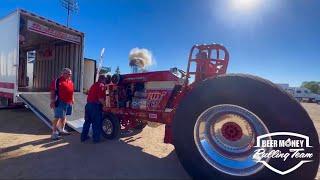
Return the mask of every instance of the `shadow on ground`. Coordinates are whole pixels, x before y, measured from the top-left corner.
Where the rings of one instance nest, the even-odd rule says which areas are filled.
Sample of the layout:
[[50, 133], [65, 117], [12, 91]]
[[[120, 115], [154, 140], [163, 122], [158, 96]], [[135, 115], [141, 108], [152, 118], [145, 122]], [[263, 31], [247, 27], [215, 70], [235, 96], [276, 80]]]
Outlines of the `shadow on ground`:
[[1, 109], [0, 112], [0, 122], [1, 124], [0, 128], [0, 132], [5, 133], [23, 134], [38, 135], [46, 135], [50, 129], [28, 109], [24, 108], [20, 108], [16, 109]]
[[8, 152], [31, 145], [39, 145], [48, 149], [41, 152], [27, 154], [17, 157], [6, 159], [0, 161], [0, 179], [5, 178], [25, 178], [29, 179], [40, 178], [61, 178], [65, 179], [74, 178], [139, 178], [137, 179], [146, 178], [174, 178], [181, 179], [189, 178], [181, 166], [173, 150], [168, 156], [161, 158], [143, 152], [141, 147], [131, 145], [121, 140], [117, 141], [105, 141], [99, 144], [92, 144], [90, 141], [85, 143], [80, 143], [78, 139], [79, 135], [71, 135], [61, 140], [53, 142], [48, 139], [43, 139], [14, 146], [3, 149], [4, 152]]
[[[160, 145], [156, 142], [152, 139], [150, 144], [133, 145], [132, 142], [136, 142], [148, 137], [141, 137], [141, 135], [135, 136], [139, 131], [136, 131], [128, 134], [122, 135], [122, 140], [104, 140], [98, 144], [94, 144], [90, 141], [83, 143], [79, 142], [80, 135], [76, 132], [72, 132], [72, 135], [64, 137], [61, 141], [50, 141], [50, 129], [27, 109], [12, 109], [10, 110], [0, 110], [0, 133], [7, 133], [0, 138], [0, 144], [5, 136], [9, 142], [11, 136], [19, 137], [19, 140], [12, 140], [0, 150], [0, 179], [14, 179], [18, 178], [29, 179], [42, 179], [46, 178], [63, 179], [86, 179], [111, 178], [124, 179], [122, 178], [147, 179], [153, 178], [162, 179], [186, 179], [190, 178], [184, 170], [176, 156], [174, 151], [166, 151], [168, 155], [161, 158], [152, 154], [144, 152], [143, 148]], [[168, 146], [161, 144], [161, 146]]]

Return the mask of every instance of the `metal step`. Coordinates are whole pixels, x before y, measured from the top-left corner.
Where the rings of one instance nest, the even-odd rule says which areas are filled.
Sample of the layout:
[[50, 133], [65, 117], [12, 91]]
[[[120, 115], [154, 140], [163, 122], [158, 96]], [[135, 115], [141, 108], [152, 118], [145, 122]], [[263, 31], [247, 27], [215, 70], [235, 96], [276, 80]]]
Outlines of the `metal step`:
[[[19, 93], [18, 98], [24, 102], [45, 124], [51, 128], [51, 123], [54, 118], [53, 110], [50, 107], [50, 93], [48, 92], [22, 92], [24, 93]], [[75, 100], [75, 104], [73, 106], [73, 111], [71, 116], [67, 116], [67, 125], [78, 132], [81, 133], [83, 124], [84, 122], [84, 109], [86, 102], [86, 95], [82, 93], [75, 93], [74, 96]]]

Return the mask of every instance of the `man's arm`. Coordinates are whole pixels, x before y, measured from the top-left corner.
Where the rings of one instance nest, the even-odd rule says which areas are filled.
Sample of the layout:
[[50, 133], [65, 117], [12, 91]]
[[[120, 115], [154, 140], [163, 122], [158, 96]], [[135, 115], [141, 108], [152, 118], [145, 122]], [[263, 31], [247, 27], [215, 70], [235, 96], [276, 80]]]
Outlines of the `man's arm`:
[[71, 80], [72, 84], [73, 91], [72, 98], [72, 103], [73, 105], [75, 101], [74, 94], [75, 90], [73, 82]]
[[99, 98], [99, 102], [103, 105], [104, 108], [106, 106], [106, 102], [104, 98]]
[[99, 86], [99, 95], [98, 93], [99, 100], [98, 98], [99, 102], [103, 105], [104, 108], [106, 105], [106, 90], [105, 86], [101, 86], [100, 88]]

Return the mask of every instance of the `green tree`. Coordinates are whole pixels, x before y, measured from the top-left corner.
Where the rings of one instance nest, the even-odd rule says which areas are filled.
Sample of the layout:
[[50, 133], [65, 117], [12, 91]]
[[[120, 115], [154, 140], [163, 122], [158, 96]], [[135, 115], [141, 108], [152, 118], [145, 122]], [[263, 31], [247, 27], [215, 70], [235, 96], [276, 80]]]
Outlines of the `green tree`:
[[312, 92], [315, 93], [320, 94], [320, 82], [314, 81], [306, 81], [302, 83], [301, 87], [303, 87], [308, 89]]

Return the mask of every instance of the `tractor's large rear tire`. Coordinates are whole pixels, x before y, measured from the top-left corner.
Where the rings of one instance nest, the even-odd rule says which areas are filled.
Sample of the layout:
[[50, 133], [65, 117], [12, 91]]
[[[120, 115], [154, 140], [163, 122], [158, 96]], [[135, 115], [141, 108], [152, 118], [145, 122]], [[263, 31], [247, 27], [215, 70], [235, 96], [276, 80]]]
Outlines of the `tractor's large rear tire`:
[[[220, 76], [214, 79], [209, 79], [200, 83], [182, 100], [177, 109], [173, 124], [173, 142], [178, 157], [183, 166], [192, 177], [198, 179], [298, 179], [312, 179], [316, 176], [319, 165], [319, 141], [317, 132], [310, 117], [302, 106], [288, 94], [269, 81], [251, 75], [235, 74]], [[287, 174], [283, 175], [274, 172], [267, 168], [261, 163], [257, 163], [249, 159], [255, 149], [251, 144], [256, 143], [256, 136], [274, 132], [290, 132], [302, 134], [309, 137], [312, 148], [305, 149], [313, 154], [312, 161], [304, 164], [295, 170]], [[269, 164], [274, 167], [284, 170], [289, 169], [298, 163], [299, 159], [289, 158], [285, 161], [274, 159], [270, 159]], [[289, 150], [284, 148], [283, 151]]]

